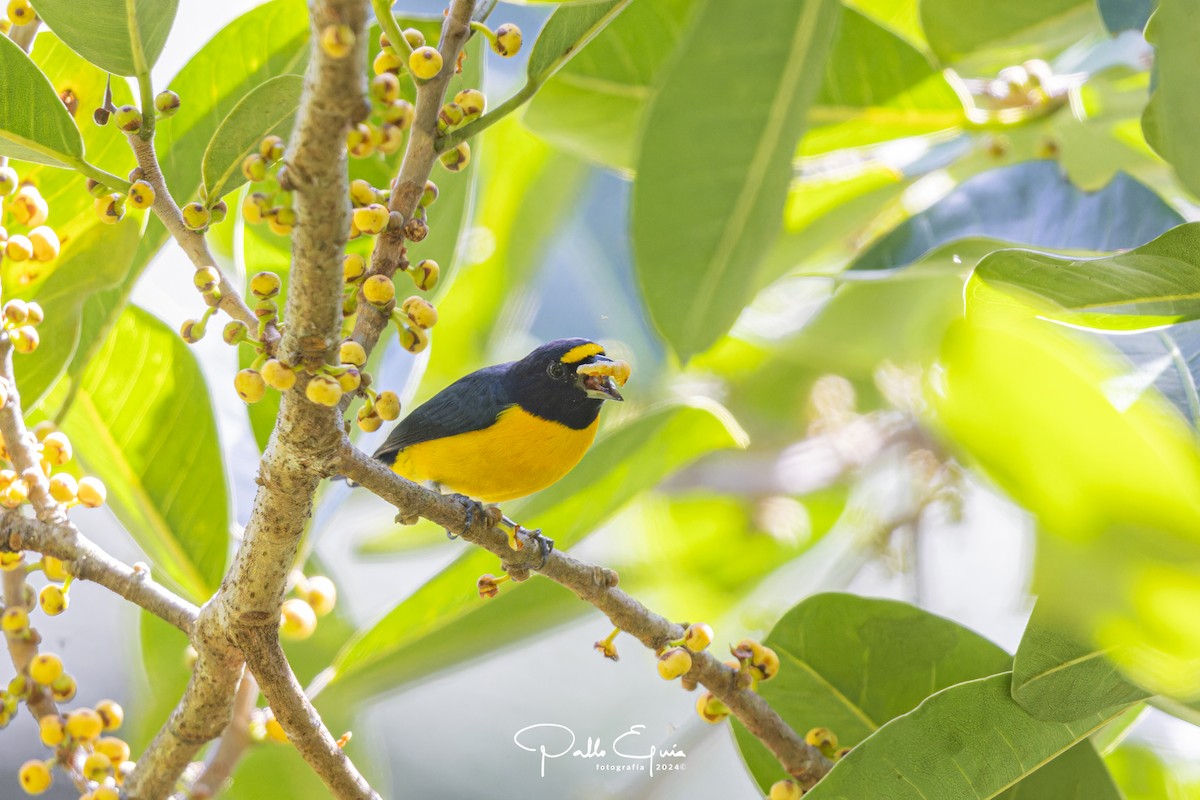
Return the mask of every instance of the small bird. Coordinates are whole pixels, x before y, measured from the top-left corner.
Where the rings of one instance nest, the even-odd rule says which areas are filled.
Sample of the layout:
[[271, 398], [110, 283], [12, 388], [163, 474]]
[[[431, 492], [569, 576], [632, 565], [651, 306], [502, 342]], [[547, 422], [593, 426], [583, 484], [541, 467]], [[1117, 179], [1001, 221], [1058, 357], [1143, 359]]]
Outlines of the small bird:
[[426, 482], [485, 503], [493, 504], [529, 495], [558, 481], [580, 461], [595, 437], [604, 400], [623, 400], [612, 375], [624, 382], [629, 367], [606, 356], [603, 346], [583, 338], [554, 340], [535, 349], [521, 360], [483, 368], [452, 383], [404, 418], [374, 455], [400, 475], [416, 482]]

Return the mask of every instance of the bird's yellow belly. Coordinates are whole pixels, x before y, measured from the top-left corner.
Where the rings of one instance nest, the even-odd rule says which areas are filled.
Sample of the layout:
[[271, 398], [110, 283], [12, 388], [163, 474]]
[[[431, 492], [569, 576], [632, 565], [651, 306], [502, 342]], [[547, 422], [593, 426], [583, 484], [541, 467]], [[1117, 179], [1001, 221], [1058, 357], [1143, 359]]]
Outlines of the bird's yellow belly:
[[393, 466], [395, 472], [413, 481], [433, 481], [450, 490], [486, 502], [500, 502], [531, 494], [556, 482], [578, 463], [594, 440], [599, 419], [581, 431], [534, 416], [515, 405], [501, 413], [494, 425], [485, 429], [415, 444], [400, 451]]

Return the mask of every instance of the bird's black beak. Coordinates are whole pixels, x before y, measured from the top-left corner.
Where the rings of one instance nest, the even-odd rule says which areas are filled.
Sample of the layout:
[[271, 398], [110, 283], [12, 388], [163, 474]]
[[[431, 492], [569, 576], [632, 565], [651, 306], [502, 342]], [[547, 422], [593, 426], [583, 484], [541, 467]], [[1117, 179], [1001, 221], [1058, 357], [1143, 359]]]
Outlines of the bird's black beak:
[[[577, 385], [582, 389], [588, 397], [593, 399], [623, 401], [623, 397], [618, 390], [615, 381], [611, 376], [597, 375], [577, 375]], [[593, 362], [597, 361], [608, 362], [612, 360], [600, 355], [594, 357]]]

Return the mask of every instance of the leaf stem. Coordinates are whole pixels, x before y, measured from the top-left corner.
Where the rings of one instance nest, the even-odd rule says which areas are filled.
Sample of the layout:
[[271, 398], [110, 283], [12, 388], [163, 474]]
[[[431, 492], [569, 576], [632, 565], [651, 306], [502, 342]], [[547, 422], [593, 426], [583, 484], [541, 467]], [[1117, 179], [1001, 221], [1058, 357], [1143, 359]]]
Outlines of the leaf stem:
[[541, 86], [530, 81], [525, 84], [521, 89], [499, 106], [485, 113], [477, 119], [439, 138], [435, 146], [437, 152], [444, 152], [452, 148], [492, 126], [508, 115], [515, 111], [531, 99]]
[[394, 48], [397, 48], [398, 53], [403, 53], [406, 66], [408, 57], [414, 51], [392, 13], [390, 0], [371, 0], [373, 9], [378, 22]]
[[137, 79], [139, 87], [142, 121], [139, 136], [146, 141], [151, 141], [154, 135], [156, 115], [156, 109], [153, 88], [150, 74], [147, 72], [138, 74]]
[[127, 194], [131, 185], [128, 181], [99, 168], [93, 165], [82, 158], [77, 158], [70, 161], [70, 166], [81, 174], [117, 191]]

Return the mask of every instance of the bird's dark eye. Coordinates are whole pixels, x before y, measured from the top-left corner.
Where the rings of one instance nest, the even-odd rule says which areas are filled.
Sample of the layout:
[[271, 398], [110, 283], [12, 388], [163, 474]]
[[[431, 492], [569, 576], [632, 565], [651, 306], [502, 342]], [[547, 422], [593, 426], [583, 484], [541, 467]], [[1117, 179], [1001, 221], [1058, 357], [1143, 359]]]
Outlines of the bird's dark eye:
[[565, 368], [559, 361], [554, 361], [549, 364], [547, 371], [549, 375], [552, 379], [558, 380], [564, 377], [565, 373]]

